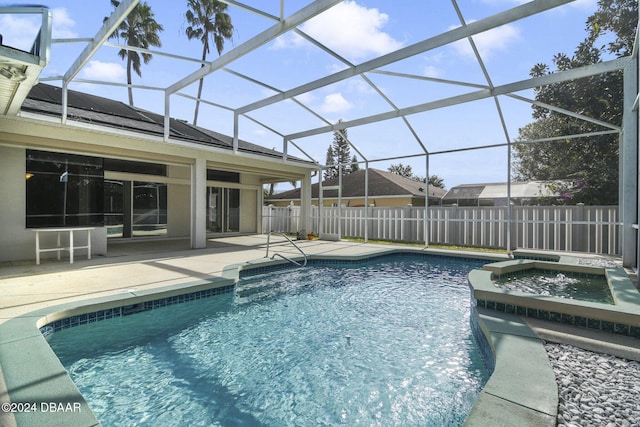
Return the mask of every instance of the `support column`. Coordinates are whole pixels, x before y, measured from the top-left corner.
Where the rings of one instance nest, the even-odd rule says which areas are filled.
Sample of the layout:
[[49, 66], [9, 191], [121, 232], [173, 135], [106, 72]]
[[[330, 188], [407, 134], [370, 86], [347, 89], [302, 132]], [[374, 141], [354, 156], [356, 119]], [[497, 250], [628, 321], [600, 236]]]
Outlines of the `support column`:
[[429, 198], [430, 180], [430, 175], [429, 152], [425, 156], [426, 186], [425, 184], [426, 191], [425, 202], [424, 217], [423, 228], [424, 240], [424, 244], [425, 248], [429, 248], [430, 236], [430, 222], [429, 218], [430, 210]]
[[322, 238], [324, 231], [324, 223], [323, 225], [324, 218], [324, 214], [323, 183], [323, 179], [324, 169], [320, 168], [318, 172], [318, 233], [320, 238]]
[[[511, 187], [512, 175], [511, 171], [512, 159], [512, 143], [509, 138], [507, 148], [507, 198], [506, 215], [506, 245], [507, 255], [512, 258], [512, 216], [511, 193]], [[479, 204], [479, 198], [478, 201]]]
[[311, 215], [312, 211], [311, 204], [311, 188], [312, 184], [311, 177], [311, 171], [308, 171], [303, 178], [301, 182], [300, 218], [299, 220], [300, 230], [298, 230], [303, 239], [310, 233], [312, 232], [312, 222]]
[[634, 110], [634, 104], [638, 91], [638, 79], [637, 60], [630, 62], [624, 69], [624, 87], [623, 130], [620, 138], [619, 161], [619, 186], [620, 190], [619, 201], [620, 220], [622, 224], [620, 234], [621, 238], [623, 265], [627, 267], [637, 267], [638, 245], [638, 230], [632, 226], [638, 222], [638, 112]]
[[190, 202], [191, 214], [190, 245], [192, 249], [202, 248], [206, 248], [206, 175], [206, 160], [197, 157], [191, 167], [191, 204]]
[[339, 180], [338, 181], [338, 240], [342, 240], [342, 213], [343, 215], [342, 208], [342, 187], [343, 169], [343, 165], [339, 163], [338, 167], [338, 171], [339, 175], [338, 176]]
[[365, 216], [364, 239], [365, 243], [368, 243], [369, 235], [368, 231], [369, 227], [369, 224], [371, 220], [369, 216], [369, 210], [370, 212], [369, 203], [369, 164], [368, 159], [365, 163], [365, 203], [364, 201], [365, 209], [364, 208]]

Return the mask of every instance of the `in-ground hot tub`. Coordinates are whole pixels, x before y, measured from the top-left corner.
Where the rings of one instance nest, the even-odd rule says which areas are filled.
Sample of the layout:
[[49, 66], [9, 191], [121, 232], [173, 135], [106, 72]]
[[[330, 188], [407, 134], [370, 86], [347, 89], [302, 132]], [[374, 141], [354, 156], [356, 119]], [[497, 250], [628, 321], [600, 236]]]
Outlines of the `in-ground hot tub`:
[[492, 274], [494, 283], [497, 288], [546, 296], [550, 296], [609, 304], [614, 304], [614, 299], [605, 274], [601, 269], [591, 273], [571, 271], [563, 268], [545, 269], [533, 267], [527, 267], [520, 270], [502, 274]]
[[[640, 294], [622, 268], [609, 266], [596, 266], [580, 264], [573, 258], [565, 257], [556, 262], [538, 260], [518, 259], [488, 264], [481, 269], [472, 270], [469, 275], [469, 284], [477, 307], [543, 320], [553, 321], [571, 325], [640, 338]], [[527, 279], [523, 282], [517, 283], [523, 278]]]

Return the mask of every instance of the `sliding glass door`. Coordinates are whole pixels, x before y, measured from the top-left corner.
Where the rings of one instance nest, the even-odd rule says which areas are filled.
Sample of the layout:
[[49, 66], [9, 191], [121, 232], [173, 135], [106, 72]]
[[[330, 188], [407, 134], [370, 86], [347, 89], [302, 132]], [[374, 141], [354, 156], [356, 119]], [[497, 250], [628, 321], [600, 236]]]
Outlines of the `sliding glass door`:
[[167, 234], [167, 185], [163, 183], [153, 183], [133, 181], [105, 180], [104, 202], [105, 222], [108, 237], [133, 237], [162, 236]]
[[207, 228], [208, 232], [221, 233], [240, 232], [240, 190], [220, 187], [207, 187]]
[[130, 213], [131, 197], [131, 181], [104, 180], [104, 222], [107, 229], [107, 238], [131, 237], [130, 216], [125, 216], [125, 211]]

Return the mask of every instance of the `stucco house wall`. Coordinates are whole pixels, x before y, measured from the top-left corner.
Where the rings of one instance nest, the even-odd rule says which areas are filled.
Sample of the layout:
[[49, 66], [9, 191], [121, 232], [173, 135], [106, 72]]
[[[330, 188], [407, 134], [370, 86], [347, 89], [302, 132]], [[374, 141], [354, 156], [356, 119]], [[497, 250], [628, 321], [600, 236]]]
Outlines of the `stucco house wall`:
[[[204, 176], [208, 168], [216, 169], [221, 168], [239, 173], [240, 183], [213, 182], [214, 185], [240, 189], [240, 232], [247, 233], [259, 232], [261, 220], [262, 182], [271, 179], [300, 179], [310, 174], [313, 167], [303, 162], [286, 162], [274, 156], [263, 156], [259, 153], [239, 153], [205, 145], [173, 140], [166, 141], [157, 136], [81, 123], [61, 124], [58, 118], [38, 117], [32, 113], [16, 117], [0, 117], [0, 237], [0, 261], [35, 260], [35, 233], [26, 227], [26, 153], [28, 149], [88, 156], [159, 163], [167, 166], [167, 175], [161, 177], [130, 173], [105, 171], [105, 179], [113, 179], [150, 182], [162, 182], [167, 184], [167, 232], [165, 237], [190, 237], [192, 229], [194, 197], [203, 197], [204, 193], [194, 196], [192, 192], [192, 177], [194, 173]], [[96, 227], [91, 234], [93, 255], [106, 254], [108, 249], [107, 231], [105, 227]], [[42, 247], [52, 247], [55, 233], [45, 233]], [[54, 257], [55, 252], [41, 254], [43, 258]], [[83, 244], [84, 237], [78, 236], [77, 244]], [[87, 252], [80, 250], [76, 256], [82, 257]]]

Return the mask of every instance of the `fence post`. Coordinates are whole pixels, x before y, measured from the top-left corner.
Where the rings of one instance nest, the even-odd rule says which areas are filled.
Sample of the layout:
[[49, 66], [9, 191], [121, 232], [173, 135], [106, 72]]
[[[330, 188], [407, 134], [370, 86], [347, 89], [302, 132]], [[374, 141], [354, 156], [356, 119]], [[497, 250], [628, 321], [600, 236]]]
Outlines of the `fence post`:
[[298, 231], [295, 228], [295, 223], [293, 219], [293, 206], [291, 203], [288, 207], [288, 225], [287, 229], [289, 233], [293, 233]]
[[404, 231], [402, 238], [403, 241], [407, 241], [414, 242], [413, 234], [413, 230], [412, 209], [413, 204], [408, 204], [405, 206], [405, 210], [404, 221], [408, 223], [405, 224]]
[[450, 233], [449, 231], [450, 239], [450, 244], [455, 245], [459, 245], [459, 237], [458, 208], [458, 203], [452, 205], [451, 214], [449, 223]]
[[374, 222], [372, 216], [373, 218], [373, 205], [369, 203], [369, 206], [365, 206], [366, 212], [366, 230], [367, 234], [366, 237], [366, 241], [367, 243], [370, 239], [374, 239], [374, 231], [373, 226]]
[[274, 205], [272, 204], [271, 203], [268, 207], [269, 216], [268, 219], [268, 230], [269, 232], [273, 231], [272, 221], [273, 215], [273, 211]]
[[575, 247], [574, 251], [588, 252], [588, 248], [584, 248], [584, 236], [587, 234], [589, 225], [582, 223], [585, 219], [585, 203], [577, 203], [576, 215], [575, 222]]
[[517, 241], [519, 222], [518, 224], [517, 217], [515, 219], [514, 216], [515, 204], [511, 201], [509, 201], [510, 205], [507, 211], [509, 218], [508, 217], [509, 229], [510, 231], [508, 237], [508, 244], [511, 248], [508, 248], [508, 253], [511, 257], [513, 250], [517, 249]]

